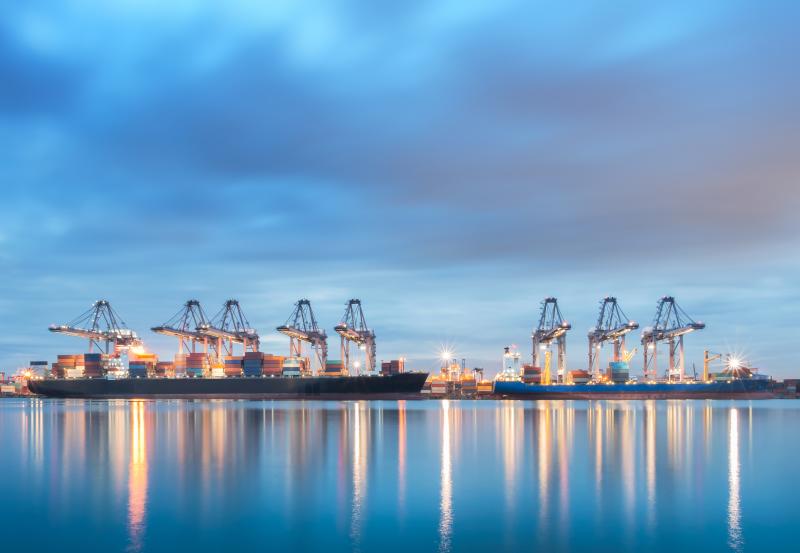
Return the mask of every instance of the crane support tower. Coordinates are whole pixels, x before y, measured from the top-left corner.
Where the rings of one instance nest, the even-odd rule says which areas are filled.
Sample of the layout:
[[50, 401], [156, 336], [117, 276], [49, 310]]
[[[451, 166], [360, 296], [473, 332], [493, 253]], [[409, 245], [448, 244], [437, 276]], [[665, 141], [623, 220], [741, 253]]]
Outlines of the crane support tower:
[[667, 372], [668, 379], [682, 381], [685, 377], [684, 336], [691, 332], [705, 328], [705, 323], [695, 321], [689, 317], [670, 295], [660, 299], [657, 305], [656, 314], [652, 326], [644, 329], [641, 337], [644, 359], [644, 375], [647, 380], [654, 380], [658, 377], [657, 356], [658, 342], [667, 342], [669, 347], [669, 366]]
[[375, 333], [367, 327], [360, 299], [350, 299], [346, 305], [346, 309], [341, 322], [335, 326], [335, 331], [341, 336], [341, 351], [342, 359], [346, 371], [351, 374], [350, 357], [350, 343], [358, 344], [359, 349], [365, 351], [366, 363], [366, 370], [369, 374], [374, 371], [376, 355], [375, 350]]
[[208, 322], [200, 325], [197, 329], [200, 334], [216, 340], [217, 361], [220, 361], [223, 354], [228, 355], [233, 355], [233, 344], [242, 344], [244, 351], [259, 351], [259, 334], [251, 327], [240, 306], [238, 300], [230, 299], [225, 302], [217, 314]]
[[601, 374], [600, 361], [600, 354], [602, 346], [609, 341], [613, 343], [613, 361], [617, 362], [621, 361], [625, 345], [625, 338], [628, 333], [639, 328], [639, 323], [629, 319], [621, 309], [615, 297], [605, 297], [600, 303], [600, 310], [596, 326], [589, 331], [588, 338], [589, 345], [588, 360], [589, 371], [594, 381], [598, 380]]
[[89, 340], [89, 352], [93, 352], [94, 346], [108, 355], [111, 351], [111, 347], [113, 343], [113, 353], [124, 351], [132, 347], [142, 346], [142, 342], [135, 332], [127, 328], [124, 322], [113, 309], [108, 301], [104, 300], [95, 301], [91, 308], [66, 324], [60, 325], [50, 325], [49, 330], [53, 332], [83, 338]]
[[[328, 355], [327, 344], [327, 337], [325, 331], [319, 328], [310, 303], [309, 299], [300, 299], [296, 304], [292, 313], [284, 325], [277, 327], [277, 331], [289, 337], [290, 341], [290, 356], [299, 357], [304, 357], [303, 344], [307, 343], [313, 351], [313, 357], [316, 361], [318, 374], [324, 371]], [[314, 367], [305, 362], [312, 372]]]
[[203, 353], [208, 353], [209, 345], [216, 351], [217, 342], [213, 341], [209, 344], [209, 336], [197, 330], [210, 322], [197, 299], [189, 299], [176, 314], [160, 326], [152, 327], [151, 330], [156, 333], [169, 336], [177, 337], [179, 346], [178, 353], [183, 355], [184, 351], [195, 353], [197, 344], [201, 344], [203, 348]]
[[546, 297], [541, 304], [541, 313], [538, 325], [532, 334], [532, 344], [533, 348], [532, 357], [533, 365], [539, 367], [539, 360], [542, 352], [549, 349], [553, 343], [556, 343], [558, 356], [557, 367], [557, 382], [564, 382], [566, 373], [566, 334], [571, 328], [571, 324], [564, 320], [555, 297]]

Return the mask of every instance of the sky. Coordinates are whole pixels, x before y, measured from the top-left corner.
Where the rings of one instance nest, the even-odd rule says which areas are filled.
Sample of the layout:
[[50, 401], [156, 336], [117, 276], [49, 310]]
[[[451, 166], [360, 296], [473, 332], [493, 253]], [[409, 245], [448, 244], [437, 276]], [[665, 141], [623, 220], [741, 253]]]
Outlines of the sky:
[[188, 299], [197, 298], [212, 315], [226, 299], [237, 298], [267, 351], [286, 355], [289, 343], [273, 329], [287, 319], [297, 298], [308, 298], [331, 336], [349, 298], [361, 298], [368, 324], [376, 331], [378, 360], [406, 356], [412, 368], [431, 369], [443, 344], [471, 366], [498, 367], [503, 346], [515, 344], [525, 359], [530, 355], [530, 337], [543, 297], [556, 296], [569, 323], [568, 367], [586, 368], [587, 332], [595, 323], [601, 298], [614, 294], [629, 317], [649, 326], [659, 298], [668, 294], [707, 329], [686, 338], [687, 363], [702, 367], [702, 350], [736, 352], [776, 378], [799, 376], [800, 250], [800, 95], [798, 2], [565, 2], [452, 0], [399, 2], [97, 1], [3, 3], [0, 14], [0, 370], [12, 371], [28, 362], [86, 350], [85, 342], [47, 332], [48, 324], [68, 322], [102, 297], [163, 357], [174, 354], [177, 343], [148, 329], [167, 320]]

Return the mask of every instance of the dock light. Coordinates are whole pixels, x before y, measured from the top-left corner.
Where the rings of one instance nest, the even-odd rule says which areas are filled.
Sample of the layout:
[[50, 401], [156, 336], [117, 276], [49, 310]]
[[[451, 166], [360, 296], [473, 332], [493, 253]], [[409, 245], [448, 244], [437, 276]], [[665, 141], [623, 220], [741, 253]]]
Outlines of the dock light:
[[739, 357], [733, 356], [729, 358], [728, 363], [728, 368], [732, 370], [737, 370], [741, 368], [743, 364], [741, 359]]
[[355, 361], [354, 363], [354, 367], [357, 369], [359, 369], [361, 365], [360, 361]]
[[451, 360], [454, 356], [453, 352], [449, 350], [446, 349], [441, 351], [440, 356], [441, 360], [443, 361], [447, 361]]
[[544, 344], [540, 344], [540, 350], [544, 351], [545, 350], [547, 349], [547, 346]]

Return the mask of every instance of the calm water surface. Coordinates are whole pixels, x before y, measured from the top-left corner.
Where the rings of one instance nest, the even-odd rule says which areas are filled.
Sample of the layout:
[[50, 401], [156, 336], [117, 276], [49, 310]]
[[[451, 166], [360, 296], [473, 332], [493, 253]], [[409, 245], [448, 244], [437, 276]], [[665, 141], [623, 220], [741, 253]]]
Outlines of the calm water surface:
[[570, 550], [723, 551], [800, 551], [800, 401], [471, 402], [75, 401], [0, 399], [0, 513], [5, 551], [227, 551], [420, 551]]

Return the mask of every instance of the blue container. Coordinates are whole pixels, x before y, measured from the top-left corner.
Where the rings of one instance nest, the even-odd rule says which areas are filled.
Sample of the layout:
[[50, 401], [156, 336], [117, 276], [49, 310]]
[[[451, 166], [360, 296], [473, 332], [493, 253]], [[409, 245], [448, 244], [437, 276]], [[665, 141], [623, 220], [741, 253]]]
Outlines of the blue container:
[[87, 353], [83, 355], [84, 360], [96, 361], [100, 361], [102, 358], [102, 354], [98, 353]]

